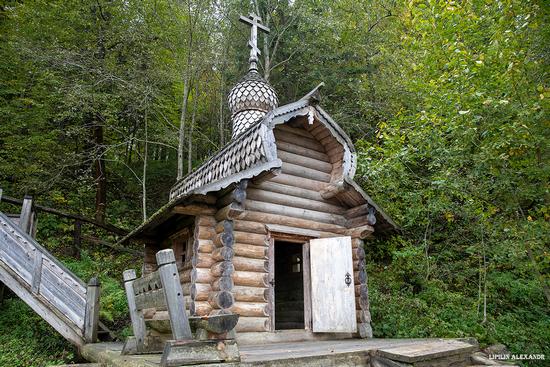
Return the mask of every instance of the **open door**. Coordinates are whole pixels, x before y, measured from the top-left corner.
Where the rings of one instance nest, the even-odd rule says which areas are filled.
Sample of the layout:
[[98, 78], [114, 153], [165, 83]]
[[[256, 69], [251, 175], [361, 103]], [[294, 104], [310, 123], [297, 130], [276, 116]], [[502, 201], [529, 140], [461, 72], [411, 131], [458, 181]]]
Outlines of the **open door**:
[[311, 288], [311, 295], [313, 332], [357, 332], [356, 317], [352, 252], [351, 237], [342, 237], [315, 239], [310, 240]]

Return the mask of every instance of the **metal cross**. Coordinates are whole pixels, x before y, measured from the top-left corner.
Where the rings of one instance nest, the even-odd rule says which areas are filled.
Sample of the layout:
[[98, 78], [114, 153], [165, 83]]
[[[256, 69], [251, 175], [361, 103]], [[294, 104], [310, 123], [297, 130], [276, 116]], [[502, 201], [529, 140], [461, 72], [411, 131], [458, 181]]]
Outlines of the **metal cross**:
[[250, 39], [247, 46], [251, 48], [250, 52], [249, 63], [250, 63], [249, 70], [257, 70], [258, 57], [261, 53], [257, 46], [257, 33], [258, 29], [266, 33], [270, 33], [270, 29], [266, 27], [261, 24], [261, 18], [257, 15], [252, 13], [247, 17], [240, 15], [239, 21], [240, 21], [251, 26], [251, 34]]

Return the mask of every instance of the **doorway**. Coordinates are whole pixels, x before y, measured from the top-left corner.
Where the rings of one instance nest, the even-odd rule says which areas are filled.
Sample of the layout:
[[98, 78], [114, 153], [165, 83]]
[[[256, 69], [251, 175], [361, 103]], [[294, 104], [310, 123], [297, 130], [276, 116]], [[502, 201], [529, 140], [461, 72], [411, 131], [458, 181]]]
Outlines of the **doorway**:
[[275, 240], [274, 245], [274, 304], [275, 330], [305, 329], [304, 300], [304, 243], [299, 243]]

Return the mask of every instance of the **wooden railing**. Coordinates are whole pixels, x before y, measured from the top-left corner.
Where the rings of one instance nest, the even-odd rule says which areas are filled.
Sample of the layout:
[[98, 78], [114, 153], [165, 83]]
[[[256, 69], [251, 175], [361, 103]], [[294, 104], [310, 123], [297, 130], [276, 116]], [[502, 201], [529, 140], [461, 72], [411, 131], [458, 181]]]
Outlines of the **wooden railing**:
[[68, 340], [79, 346], [89, 342], [96, 342], [99, 310], [99, 282], [94, 278], [86, 285], [75, 275], [23, 230], [24, 222], [19, 224], [21, 228], [4, 214], [0, 212], [0, 280]]

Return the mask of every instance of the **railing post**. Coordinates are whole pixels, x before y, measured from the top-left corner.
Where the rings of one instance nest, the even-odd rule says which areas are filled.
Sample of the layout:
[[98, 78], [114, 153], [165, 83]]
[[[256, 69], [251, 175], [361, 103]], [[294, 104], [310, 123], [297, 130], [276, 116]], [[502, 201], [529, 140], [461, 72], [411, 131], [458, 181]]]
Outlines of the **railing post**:
[[32, 223], [32, 218], [33, 214], [32, 211], [33, 201], [32, 196], [26, 195], [24, 198], [20, 215], [19, 224], [20, 228], [26, 233], [31, 235]]
[[191, 331], [185, 307], [185, 303], [174, 254], [171, 248], [157, 252], [156, 257], [159, 268], [158, 270], [165, 295], [170, 319], [171, 329], [175, 340], [188, 340], [192, 339]]
[[84, 338], [87, 343], [93, 343], [97, 341], [98, 326], [99, 318], [99, 311], [100, 307], [99, 303], [100, 293], [100, 283], [97, 277], [94, 277], [89, 280], [87, 287], [86, 298], [85, 318], [84, 329]]
[[128, 306], [132, 324], [133, 332], [136, 339], [136, 346], [137, 352], [143, 351], [144, 347], [144, 341], [146, 333], [146, 327], [142, 313], [137, 310], [135, 299], [135, 294], [133, 284], [136, 278], [136, 274], [134, 269], [128, 269], [123, 272], [124, 287], [127, 295]]

